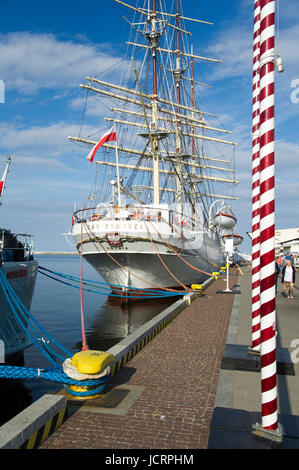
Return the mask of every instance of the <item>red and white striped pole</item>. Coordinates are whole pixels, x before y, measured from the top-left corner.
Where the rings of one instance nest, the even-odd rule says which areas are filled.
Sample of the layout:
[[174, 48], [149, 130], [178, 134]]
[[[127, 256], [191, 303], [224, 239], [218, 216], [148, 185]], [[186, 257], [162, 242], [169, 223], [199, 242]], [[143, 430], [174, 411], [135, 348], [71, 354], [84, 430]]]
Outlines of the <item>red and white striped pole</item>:
[[260, 102], [259, 98], [260, 76], [260, 0], [255, 0], [254, 9], [254, 27], [253, 50], [253, 78], [252, 111], [252, 342], [251, 351], [260, 352], [260, 180], [260, 142], [259, 138], [260, 118]]
[[277, 414], [277, 378], [276, 355], [276, 313], [275, 290], [275, 223], [274, 190], [275, 186], [274, 181], [274, 81], [275, 59], [274, 45], [275, 41], [275, 0], [260, 0], [261, 11], [260, 20], [260, 269], [261, 333], [261, 381], [262, 415], [262, 429], [279, 434], [279, 430]]

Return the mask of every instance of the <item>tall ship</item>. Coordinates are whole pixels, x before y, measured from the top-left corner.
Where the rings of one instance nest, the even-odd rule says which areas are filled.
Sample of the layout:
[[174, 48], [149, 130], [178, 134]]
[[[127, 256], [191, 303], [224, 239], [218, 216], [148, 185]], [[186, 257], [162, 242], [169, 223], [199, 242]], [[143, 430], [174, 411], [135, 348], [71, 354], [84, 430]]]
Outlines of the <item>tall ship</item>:
[[[16, 294], [25, 307], [29, 310], [30, 308], [35, 286], [38, 264], [34, 257], [34, 240], [32, 235], [21, 233], [14, 233], [10, 230], [6, 228], [0, 228], [0, 268]], [[15, 357], [32, 343], [22, 328], [16, 317], [9, 299], [6, 289], [1, 281], [0, 288], [0, 319], [1, 361]], [[12, 157], [8, 156], [6, 164], [2, 178], [0, 182], [0, 206], [2, 202], [3, 193]]]
[[[183, 15], [183, 7], [191, 6], [189, 1], [166, 2], [158, 0], [135, 1], [130, 4], [114, 0], [130, 27], [129, 39], [126, 45], [126, 53], [118, 80], [113, 82], [105, 80], [105, 71], [97, 76], [88, 76], [85, 83], [80, 85], [86, 95], [85, 111], [90, 100], [96, 100], [102, 112], [107, 111], [106, 126], [92, 136], [69, 136], [70, 141], [86, 147], [87, 158], [95, 169], [95, 177], [87, 202], [73, 213], [71, 233], [78, 250], [112, 289], [130, 294], [160, 290], [188, 290], [191, 284], [201, 282], [224, 264], [224, 234], [231, 232], [237, 220], [227, 203], [236, 199], [235, 188], [238, 182], [235, 178], [234, 151], [236, 144], [230, 137], [231, 132], [218, 123], [218, 117], [201, 106], [201, 97], [206, 95], [209, 85], [198, 80], [197, 75], [207, 63], [219, 67], [219, 58], [204, 57], [192, 46], [192, 29], [209, 27], [213, 23]], [[165, 11], [165, 4], [174, 8]]]

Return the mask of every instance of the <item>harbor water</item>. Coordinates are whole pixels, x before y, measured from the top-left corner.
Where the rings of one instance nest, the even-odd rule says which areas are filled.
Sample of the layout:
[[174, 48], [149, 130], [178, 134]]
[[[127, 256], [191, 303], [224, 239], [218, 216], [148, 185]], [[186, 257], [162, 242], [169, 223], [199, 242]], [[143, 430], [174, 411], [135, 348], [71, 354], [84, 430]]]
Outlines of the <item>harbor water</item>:
[[[84, 319], [87, 342], [89, 349], [107, 350], [137, 329], [173, 303], [178, 298], [171, 298], [140, 301], [121, 305], [117, 299], [106, 294], [102, 295], [84, 291], [83, 295], [84, 305]], [[80, 290], [57, 281], [38, 273], [35, 290], [31, 307], [31, 313], [51, 335], [73, 354], [81, 350], [82, 341], [81, 324]], [[63, 385], [37, 378], [28, 380], [11, 380], [1, 379], [0, 396], [0, 426], [46, 393], [54, 393], [62, 388]], [[80, 277], [80, 257], [73, 255], [38, 255], [36, 258], [40, 266], [57, 272]], [[33, 345], [26, 349], [17, 365], [40, 368], [52, 366], [40, 351]], [[83, 260], [83, 278], [95, 281], [100, 281], [98, 273]]]

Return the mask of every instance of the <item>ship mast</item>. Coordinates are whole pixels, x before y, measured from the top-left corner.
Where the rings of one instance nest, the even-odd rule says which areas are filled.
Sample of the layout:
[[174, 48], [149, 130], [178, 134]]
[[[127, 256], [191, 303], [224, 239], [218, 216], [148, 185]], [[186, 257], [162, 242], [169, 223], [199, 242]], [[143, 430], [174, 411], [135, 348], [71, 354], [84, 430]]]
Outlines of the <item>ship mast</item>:
[[[192, 35], [182, 28], [183, 20], [205, 22], [182, 16], [180, 0], [176, 0], [174, 13], [159, 12], [158, 0], [147, 0], [147, 8], [136, 8], [120, 0], [113, 1], [143, 16], [143, 21], [129, 24], [146, 39], [147, 45], [128, 41], [126, 45], [146, 49], [149, 53], [148, 58], [151, 62], [152, 84], [152, 93], [142, 90], [139, 78], [134, 59], [132, 59], [138, 88], [108, 82], [95, 77], [86, 76], [87, 84], [80, 84], [82, 88], [117, 102], [116, 106], [109, 109], [118, 116], [104, 119], [125, 126], [140, 128], [137, 134], [147, 141], [145, 149], [128, 145], [119, 145], [118, 149], [122, 158], [126, 155], [140, 157], [139, 163], [134, 167], [134, 171], [151, 172], [152, 187], [148, 187], [152, 195], [152, 203], [156, 206], [160, 204], [160, 191], [173, 191], [177, 213], [183, 214], [184, 193], [193, 207], [193, 218], [195, 223], [195, 204], [198, 197], [198, 184], [210, 181], [236, 184], [235, 178], [220, 178], [216, 175], [206, 175], [200, 170], [209, 168], [216, 171], [234, 171], [220, 166], [208, 165], [206, 161], [231, 163], [231, 161], [203, 155], [196, 155], [195, 139], [236, 146], [236, 143], [220, 138], [211, 136], [195, 130], [202, 129], [209, 132], [227, 133], [231, 132], [206, 123], [202, 116], [217, 117], [216, 115], [196, 108], [194, 84], [193, 69], [193, 60], [198, 59], [210, 62], [221, 62], [220, 60], [194, 55], [193, 49], [188, 54], [183, 47], [182, 34]], [[162, 83], [158, 83], [159, 53], [173, 54], [174, 60], [173, 66], [167, 71], [172, 73], [172, 82], [176, 90], [173, 101], [163, 94], [165, 88], [172, 88], [163, 74]], [[182, 79], [191, 80], [191, 105], [185, 102], [182, 93]], [[175, 47], [171, 48], [169, 38], [165, 42], [167, 49], [163, 48], [161, 38], [169, 26], [175, 30], [174, 37]], [[89, 145], [95, 145], [94, 141], [88, 138], [70, 136], [69, 139], [75, 142], [82, 142]], [[184, 76], [189, 59], [191, 57], [191, 79]], [[191, 138], [192, 147], [189, 151], [183, 144], [184, 137]], [[152, 162], [148, 167], [140, 167], [142, 157]], [[116, 150], [116, 146], [106, 142], [103, 147], [109, 150]], [[208, 194], [205, 190], [199, 195], [219, 198], [218, 194]], [[96, 162], [102, 165], [114, 166], [113, 162]], [[166, 139], [166, 144], [163, 149], [160, 143], [161, 139]], [[136, 120], [123, 118], [123, 116], [137, 116]], [[167, 170], [160, 169], [161, 162], [166, 165]], [[189, 172], [184, 171], [185, 164], [191, 168]], [[169, 181], [175, 185], [170, 188], [166, 188]], [[120, 168], [130, 168], [127, 164], [123, 166], [119, 164]], [[185, 181], [190, 189], [185, 187]], [[174, 24], [170, 22], [172, 17]]]
[[[158, 35], [157, 32], [156, 9], [156, 0], [153, 0], [152, 17], [151, 25], [152, 31], [151, 35], [152, 45], [153, 74], [153, 89], [152, 112], [152, 118], [153, 128], [156, 129], [158, 128], [158, 104], [157, 81], [157, 58], [156, 51]], [[153, 135], [152, 144], [154, 148], [153, 157], [153, 201], [154, 205], [159, 205], [160, 201], [160, 193], [159, 170], [159, 156], [158, 152], [159, 148], [159, 144], [158, 135]]]
[[[180, 129], [181, 122], [180, 117], [177, 117], [176, 136], [176, 150], [177, 160], [176, 164], [177, 176], [177, 212], [182, 215], [182, 171], [181, 148], [181, 127]], [[176, 23], [177, 32], [176, 33], [176, 49], [177, 53], [176, 58], [176, 68], [174, 72], [175, 79], [176, 83], [177, 99], [177, 113], [180, 113], [180, 92], [181, 70], [180, 47], [180, 34], [179, 30], [180, 26], [179, 9], [179, 0], [177, 0]]]
[[[196, 194], [195, 173], [195, 167], [196, 166], [192, 165], [192, 200], [193, 204], [192, 211], [193, 211], [192, 218], [194, 227], [195, 227], [196, 219], [195, 211], [196, 199]], [[191, 92], [192, 108], [196, 107], [195, 106], [194, 95], [194, 75], [193, 60], [193, 56], [191, 59]], [[192, 162], [194, 165], [195, 161], [195, 146], [194, 129], [194, 125], [192, 125]], [[191, 51], [192, 56], [193, 54], [193, 46], [192, 44]], [[194, 120], [194, 113], [192, 110], [192, 117]]]
[[2, 201], [3, 193], [7, 177], [8, 171], [9, 171], [9, 167], [11, 163], [11, 158], [8, 154], [7, 159], [7, 161], [6, 166], [4, 170], [3, 175], [0, 181], [0, 205], [2, 205]]

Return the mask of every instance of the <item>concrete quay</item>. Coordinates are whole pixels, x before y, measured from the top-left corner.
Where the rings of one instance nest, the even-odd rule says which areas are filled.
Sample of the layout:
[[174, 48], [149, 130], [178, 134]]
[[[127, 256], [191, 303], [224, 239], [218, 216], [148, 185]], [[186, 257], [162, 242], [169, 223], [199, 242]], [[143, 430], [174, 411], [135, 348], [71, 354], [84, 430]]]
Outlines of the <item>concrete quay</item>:
[[[251, 342], [251, 271], [242, 266], [243, 275], [233, 270], [229, 286], [241, 294], [216, 293], [226, 287], [224, 274], [217, 281], [207, 280], [202, 297], [190, 294], [159, 315], [143, 328], [114, 347], [115, 361], [113, 372], [103, 396], [95, 400], [78, 401], [73, 399], [63, 390], [58, 396], [67, 403], [67, 417], [52, 434], [35, 447], [42, 449], [105, 449], [125, 451], [125, 449], [148, 450], [180, 449], [188, 452], [199, 449], [299, 449], [299, 325], [297, 317], [299, 313], [299, 278], [296, 282], [293, 299], [287, 299], [281, 295], [282, 286], [279, 279], [276, 305], [277, 311], [278, 421], [283, 430], [282, 442], [253, 435], [253, 425], [261, 422], [260, 366], [259, 356], [247, 353]], [[9, 421], [10, 432], [14, 431]]]
[[69, 402], [70, 418], [39, 448], [50, 449], [268, 449], [299, 449], [299, 321], [299, 281], [297, 277], [293, 299], [288, 299], [281, 295], [282, 287], [279, 279], [276, 305], [277, 309], [278, 421], [283, 430], [282, 442], [276, 442], [272, 439], [260, 437], [253, 434], [253, 425], [261, 422], [261, 401], [259, 360], [247, 351], [251, 345], [251, 271], [246, 267], [242, 267], [243, 276], [233, 269], [229, 287], [242, 294], [222, 294], [216, 292], [225, 288], [225, 275], [212, 283], [206, 288], [203, 296], [198, 298], [187, 307], [110, 380], [107, 396], [113, 392], [127, 391], [127, 396], [111, 405], [108, 398], [102, 405], [92, 407], [86, 402], [82, 407]]
[[233, 295], [220, 295], [215, 292], [224, 286], [223, 277], [208, 285], [203, 295], [184, 308], [172, 321], [149, 342], [109, 380], [106, 396], [99, 400], [98, 406], [87, 401], [82, 404], [69, 400], [68, 404], [69, 416], [62, 426], [39, 447], [44, 449], [207, 449], [211, 421], [213, 413], [219, 375], [233, 301]]

